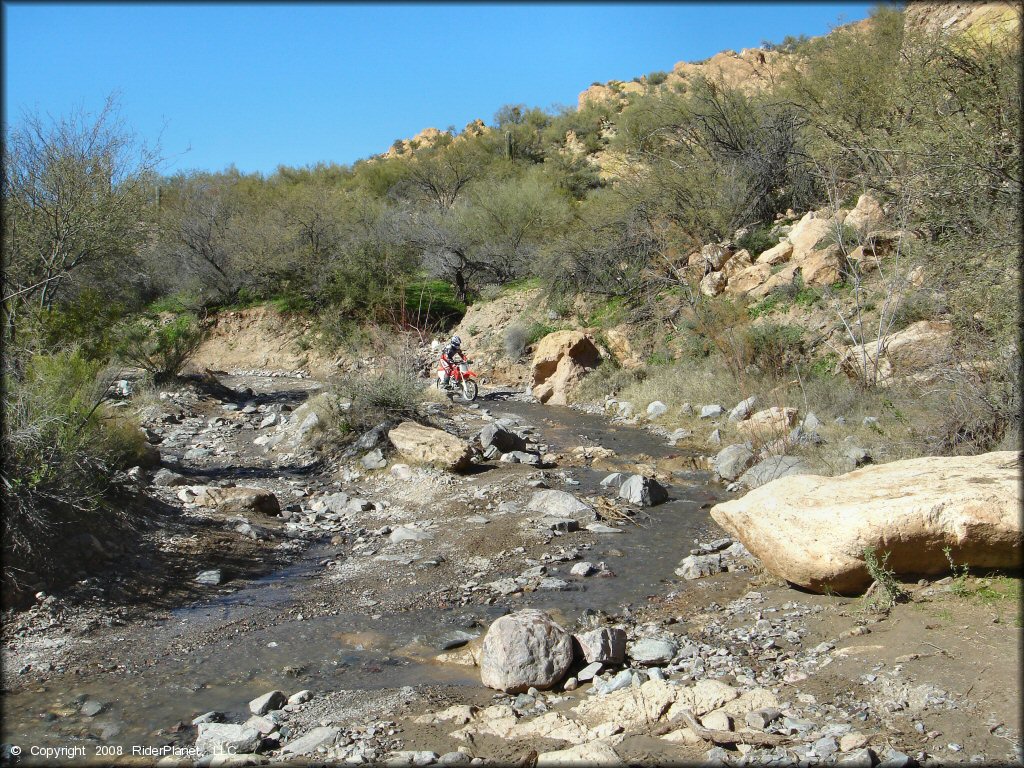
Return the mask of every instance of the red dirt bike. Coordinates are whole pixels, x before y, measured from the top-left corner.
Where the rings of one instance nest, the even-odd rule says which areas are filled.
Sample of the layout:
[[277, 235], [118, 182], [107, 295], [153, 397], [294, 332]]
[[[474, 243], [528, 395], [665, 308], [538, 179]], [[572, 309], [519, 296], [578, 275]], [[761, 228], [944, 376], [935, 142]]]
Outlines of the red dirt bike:
[[460, 394], [465, 402], [470, 402], [476, 399], [478, 393], [477, 374], [468, 368], [472, 360], [466, 360], [452, 366], [448, 383], [444, 384], [446, 372], [443, 363], [439, 365], [436, 385], [439, 390], [456, 392]]

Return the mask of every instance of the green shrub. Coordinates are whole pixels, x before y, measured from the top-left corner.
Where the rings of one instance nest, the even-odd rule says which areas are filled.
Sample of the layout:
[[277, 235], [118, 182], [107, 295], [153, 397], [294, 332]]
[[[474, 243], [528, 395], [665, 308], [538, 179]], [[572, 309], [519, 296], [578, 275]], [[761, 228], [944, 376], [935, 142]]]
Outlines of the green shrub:
[[805, 353], [803, 338], [803, 329], [797, 326], [773, 323], [765, 323], [748, 328], [746, 338], [749, 345], [750, 362], [754, 364], [764, 373], [777, 376], [784, 376], [796, 364], [802, 361]]
[[777, 293], [772, 293], [760, 300], [748, 310], [750, 317], [753, 319], [772, 313], [782, 302], [781, 298]]
[[148, 318], [140, 318], [120, 328], [117, 354], [121, 359], [139, 367], [151, 375], [155, 383], [162, 383], [176, 378], [203, 341], [204, 329], [196, 317], [190, 314], [182, 314], [167, 322], [162, 322]]
[[652, 86], [656, 86], [660, 85], [666, 81], [668, 77], [668, 73], [661, 71], [656, 71], [649, 73], [646, 77], [647, 83]]
[[527, 340], [526, 342], [527, 346], [531, 346], [535, 344], [540, 340], [546, 336], [559, 330], [555, 327], [539, 321], [532, 324], [528, 330]]
[[642, 368], [627, 369], [622, 367], [612, 359], [605, 359], [598, 365], [596, 369], [584, 378], [579, 387], [572, 393], [572, 400], [577, 403], [602, 401], [607, 396], [614, 396], [631, 386], [645, 379], [647, 375], [646, 369]]
[[737, 246], [742, 249], [746, 249], [755, 260], [762, 253], [778, 244], [779, 238], [770, 234], [770, 227], [761, 225], [753, 228], [737, 241]]

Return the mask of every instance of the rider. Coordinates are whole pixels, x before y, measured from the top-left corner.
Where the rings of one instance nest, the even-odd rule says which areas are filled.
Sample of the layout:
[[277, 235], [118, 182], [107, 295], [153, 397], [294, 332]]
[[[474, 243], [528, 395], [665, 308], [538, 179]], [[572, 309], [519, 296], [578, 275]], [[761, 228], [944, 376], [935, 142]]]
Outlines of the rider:
[[441, 364], [445, 374], [443, 383], [446, 387], [449, 383], [454, 366], [460, 362], [469, 360], [461, 348], [461, 339], [458, 335], [454, 335], [447, 346], [442, 350], [441, 357]]

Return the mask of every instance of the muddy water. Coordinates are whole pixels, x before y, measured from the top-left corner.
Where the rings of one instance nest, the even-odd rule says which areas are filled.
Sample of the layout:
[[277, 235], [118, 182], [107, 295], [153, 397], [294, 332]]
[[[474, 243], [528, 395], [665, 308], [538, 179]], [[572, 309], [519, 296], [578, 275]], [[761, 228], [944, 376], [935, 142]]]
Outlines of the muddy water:
[[[432, 663], [433, 654], [460, 637], [476, 620], [484, 627], [501, 609], [475, 605], [451, 611], [430, 610], [369, 616], [362, 612], [304, 619], [293, 608], [297, 595], [314, 588], [324, 550], [313, 548], [296, 564], [214, 600], [178, 609], [170, 619], [150, 628], [136, 627], [122, 638], [130, 646], [133, 634], [146, 633], [146, 647], [156, 650], [148, 664], [106, 674], [92, 669], [50, 681], [45, 687], [8, 693], [3, 701], [4, 742], [50, 746], [84, 744], [90, 757], [96, 745], [149, 746], [190, 742], [195, 732], [188, 727], [175, 734], [166, 732], [174, 723], [214, 709], [244, 720], [243, 703], [273, 688], [326, 690], [391, 688], [429, 683], [478, 685], [475, 669]], [[668, 487], [671, 498], [616, 534], [599, 534], [584, 559], [605, 562], [617, 577], [587, 579], [571, 592], [533, 592], [519, 598], [521, 604], [549, 609], [570, 623], [590, 608], [617, 614], [627, 605], [638, 606], [668, 578], [695, 538], [713, 535], [706, 509], [717, 498], [704, 473], [680, 473]], [[565, 450], [583, 444], [610, 447], [624, 463], [641, 457], [669, 458], [675, 450], [658, 438], [636, 428], [611, 426], [604, 418], [564, 409], [512, 402], [483, 401], [495, 416], [511, 414], [538, 427], [553, 450]], [[579, 484], [565, 489], [585, 495], [601, 492], [599, 481], [607, 472], [572, 467], [564, 471]], [[206, 630], [211, 640], [196, 652], [178, 650], [184, 633], [194, 636]], [[105, 710], [91, 719], [78, 714], [76, 703], [86, 696], [104, 703]], [[248, 618], [269, 613], [278, 615], [269, 627], [241, 632], [240, 627]], [[557, 564], [552, 575], [567, 575], [572, 562]]]

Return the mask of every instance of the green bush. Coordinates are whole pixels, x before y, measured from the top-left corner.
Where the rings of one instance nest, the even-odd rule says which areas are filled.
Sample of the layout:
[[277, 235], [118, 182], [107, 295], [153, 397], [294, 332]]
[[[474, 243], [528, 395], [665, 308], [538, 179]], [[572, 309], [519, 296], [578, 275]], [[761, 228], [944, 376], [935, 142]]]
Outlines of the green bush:
[[105, 411], [103, 404], [110, 381], [101, 362], [88, 359], [79, 349], [73, 349], [51, 354], [33, 354], [25, 360], [18, 376], [9, 371], [5, 379], [2, 481], [6, 490], [3, 545], [5, 585], [16, 590], [32, 588], [37, 579], [46, 584], [72, 575], [79, 564], [78, 553], [68, 547], [77, 535], [93, 531], [106, 537], [127, 519], [122, 507], [110, 504], [110, 480], [115, 470], [138, 464], [147, 446], [137, 423], [129, 415]]
[[648, 74], [646, 77], [648, 84], [652, 86], [657, 86], [665, 82], [668, 77], [668, 73], [661, 71], [655, 71]]
[[770, 227], [762, 225], [753, 228], [749, 231], [737, 241], [737, 246], [742, 249], [746, 249], [755, 260], [762, 253], [778, 244], [778, 237], [770, 234]]
[[180, 374], [184, 366], [198, 348], [204, 337], [204, 329], [196, 317], [190, 314], [181, 314], [167, 322], [145, 318], [140, 318], [123, 326], [119, 332], [119, 340], [116, 347], [118, 356], [125, 361], [141, 368], [153, 377], [154, 382], [161, 383], [172, 380]]
[[534, 323], [529, 327], [526, 342], [527, 347], [535, 344], [544, 337], [559, 330], [555, 327], [539, 321]]
[[750, 327], [746, 332], [746, 340], [749, 345], [750, 362], [757, 366], [764, 373], [776, 376], [783, 376], [796, 364], [803, 360], [805, 352], [802, 327], [768, 322]]

